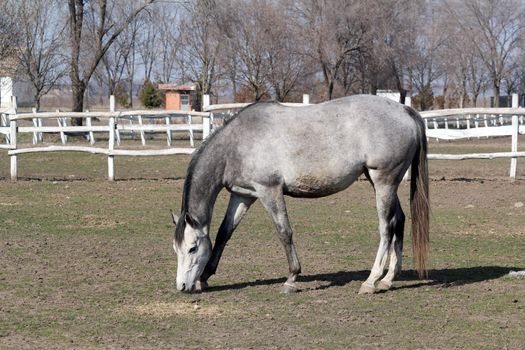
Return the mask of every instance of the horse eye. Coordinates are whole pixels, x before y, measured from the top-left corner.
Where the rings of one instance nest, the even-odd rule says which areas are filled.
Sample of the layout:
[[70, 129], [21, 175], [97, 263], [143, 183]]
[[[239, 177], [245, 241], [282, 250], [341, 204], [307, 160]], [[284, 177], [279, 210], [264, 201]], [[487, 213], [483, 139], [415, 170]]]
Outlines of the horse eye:
[[191, 254], [195, 253], [197, 250], [197, 246], [193, 246], [193, 247], [189, 249], [188, 253]]

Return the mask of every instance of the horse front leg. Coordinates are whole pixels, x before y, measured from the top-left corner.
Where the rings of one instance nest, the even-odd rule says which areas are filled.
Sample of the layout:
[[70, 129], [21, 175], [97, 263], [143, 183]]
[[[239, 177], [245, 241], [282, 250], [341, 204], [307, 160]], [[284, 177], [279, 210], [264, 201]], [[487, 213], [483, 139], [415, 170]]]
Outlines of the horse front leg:
[[280, 291], [283, 293], [293, 293], [298, 291], [296, 280], [301, 271], [301, 267], [292, 238], [293, 233], [288, 218], [286, 206], [281, 187], [275, 187], [273, 188], [268, 188], [260, 199], [264, 207], [269, 214], [276, 228], [280, 240], [284, 247], [288, 262], [290, 275]]
[[211, 256], [200, 279], [201, 288], [207, 287], [207, 282], [210, 277], [215, 274], [221, 257], [225, 247], [233, 232], [249, 208], [254, 202], [255, 198], [239, 196], [235, 194], [231, 194], [227, 210], [218, 232], [212, 252]]

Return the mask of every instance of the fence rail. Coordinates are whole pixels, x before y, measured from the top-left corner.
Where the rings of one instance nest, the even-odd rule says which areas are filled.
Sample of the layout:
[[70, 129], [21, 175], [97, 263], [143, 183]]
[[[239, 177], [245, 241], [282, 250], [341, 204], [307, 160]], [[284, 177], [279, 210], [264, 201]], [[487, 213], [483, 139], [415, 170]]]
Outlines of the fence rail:
[[[213, 130], [214, 115], [221, 111], [232, 114], [249, 104], [231, 104], [209, 105], [209, 98], [204, 97], [204, 112], [158, 111], [114, 111], [113, 106], [109, 112], [72, 112], [16, 113], [16, 100], [13, 104], [14, 108], [0, 110], [0, 137], [5, 138], [5, 144], [0, 144], [0, 149], [7, 150], [11, 160], [11, 180], [17, 181], [17, 156], [21, 154], [51, 152], [83, 152], [108, 156], [108, 180], [114, 180], [114, 156], [159, 156], [183, 154], [192, 154], [194, 150], [194, 132], [202, 132], [204, 140]], [[511, 136], [510, 152], [455, 154], [428, 154], [428, 160], [453, 160], [511, 158], [510, 177], [515, 179], [517, 170], [517, 159], [525, 156], [525, 152], [518, 152], [518, 134], [525, 134], [525, 108], [517, 108], [517, 99], [513, 99], [513, 108], [478, 108], [441, 110], [420, 112], [425, 121], [427, 137], [442, 140], [449, 140], [501, 136]], [[146, 133], [165, 133], [168, 147], [163, 149], [136, 150], [115, 148], [121, 144], [121, 134], [133, 134], [138, 133], [144, 146], [146, 142]], [[186, 148], [171, 147], [173, 132], [189, 133], [190, 147]], [[62, 146], [37, 146], [43, 139], [45, 133], [60, 134]], [[72, 134], [85, 134], [90, 142], [91, 146], [67, 145], [67, 137]], [[16, 136], [21, 133], [33, 133], [33, 147], [19, 147]], [[96, 134], [107, 134], [108, 147], [94, 147]], [[85, 125], [81, 126], [68, 125], [68, 121], [74, 118], [85, 119]], [[288, 104], [292, 106], [303, 106], [309, 104], [309, 95], [303, 95], [303, 103]], [[19, 125], [24, 122], [32, 122], [32, 126]], [[56, 126], [46, 125], [53, 121], [57, 122]], [[92, 125], [96, 118], [98, 125]]]
[[438, 160], [494, 159], [497, 158], [511, 158], [511, 163], [509, 172], [509, 176], [514, 179], [517, 174], [517, 160], [521, 157], [525, 157], [525, 152], [518, 152], [518, 140], [519, 134], [525, 134], [525, 127], [524, 123], [525, 115], [525, 108], [518, 108], [518, 96], [514, 94], [512, 100], [512, 108], [483, 108], [451, 109], [420, 112], [425, 121], [426, 133], [428, 138], [448, 140], [488, 137], [507, 136], [511, 136], [511, 143], [510, 152], [481, 153], [459, 154], [429, 154], [427, 159]]
[[[0, 144], [0, 149], [6, 149], [10, 158], [10, 172], [12, 181], [16, 181], [18, 177], [18, 155], [22, 154], [54, 152], [80, 152], [105, 155], [108, 157], [108, 178], [111, 182], [115, 177], [114, 156], [159, 156], [185, 154], [192, 154], [194, 150], [194, 131], [202, 132], [203, 140], [210, 134], [212, 127], [210, 122], [209, 113], [197, 112], [163, 111], [146, 111], [74, 112], [16, 113], [16, 100], [14, 109], [0, 111], [2, 117], [0, 127], [0, 134], [4, 135], [6, 144]], [[162, 149], [139, 150], [127, 149], [116, 149], [115, 144], [120, 145], [120, 134], [124, 132], [138, 132], [141, 136], [142, 143], [145, 144], [145, 132], [166, 133], [168, 146], [171, 146], [172, 132], [187, 132], [190, 137], [190, 148], [171, 147]], [[95, 142], [94, 133], [107, 135], [108, 144], [106, 148], [90, 146], [66, 145], [67, 134], [86, 135], [92, 146]], [[38, 142], [43, 140], [42, 133], [60, 133], [63, 146], [37, 146]], [[33, 146], [20, 148], [17, 142], [18, 135], [24, 133], [33, 133]], [[80, 118], [85, 121], [85, 125], [75, 126], [66, 124], [71, 118]], [[160, 120], [162, 124], [143, 124], [143, 118]], [[43, 120], [56, 120], [58, 125], [54, 126], [43, 125]], [[182, 118], [184, 123], [172, 124], [172, 119], [176, 117]], [[33, 126], [26, 126], [18, 125], [24, 121], [32, 121]], [[193, 122], [193, 117], [199, 117], [202, 121], [198, 124]], [[92, 121], [96, 118], [101, 125], [92, 125]], [[138, 124], [133, 124], [134, 119], [138, 120]]]

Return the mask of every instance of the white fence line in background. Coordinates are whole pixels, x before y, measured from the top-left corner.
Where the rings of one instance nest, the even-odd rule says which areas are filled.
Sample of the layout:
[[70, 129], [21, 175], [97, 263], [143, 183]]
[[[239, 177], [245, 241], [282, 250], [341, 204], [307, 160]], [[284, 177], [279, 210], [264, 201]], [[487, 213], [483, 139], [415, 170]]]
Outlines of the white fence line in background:
[[[1, 110], [0, 135], [4, 135], [6, 144], [0, 144], [0, 149], [6, 149], [10, 157], [11, 171], [11, 180], [16, 181], [18, 177], [17, 170], [17, 156], [21, 154], [51, 152], [81, 152], [106, 155], [108, 159], [108, 178], [111, 182], [115, 177], [114, 156], [159, 156], [183, 154], [192, 154], [194, 150], [194, 131], [202, 132], [204, 139], [209, 136], [211, 129], [209, 113], [195, 112], [164, 111], [86, 112], [68, 112], [22, 113], [16, 114], [16, 110]], [[190, 139], [190, 148], [172, 148], [149, 150], [137, 150], [115, 149], [115, 144], [120, 145], [120, 133], [132, 133], [137, 131], [141, 132], [143, 144], [145, 143], [144, 132], [161, 132], [166, 134], [168, 146], [171, 146], [172, 132], [188, 132]], [[33, 133], [33, 145], [43, 141], [43, 133], [57, 133], [61, 135], [63, 146], [38, 146], [19, 148], [16, 136], [20, 133]], [[66, 145], [67, 133], [73, 133], [79, 135], [87, 135], [91, 145], [95, 144], [94, 133], [104, 133], [108, 135], [108, 144], [107, 148], [88, 146]], [[163, 124], [134, 124], [128, 123], [137, 117], [140, 122], [142, 118], [162, 120]], [[81, 118], [86, 121], [84, 126], [68, 126], [66, 121], [72, 118]], [[184, 120], [184, 124], [172, 124], [172, 118], [181, 116]], [[43, 125], [45, 120], [57, 120], [58, 126]], [[106, 124], [92, 125], [92, 119], [97, 118], [102, 122], [106, 120]], [[202, 117], [202, 124], [194, 124], [192, 117]], [[29, 126], [19, 126], [20, 121], [28, 121]]]
[[[214, 129], [214, 115], [230, 116], [250, 104], [244, 103], [209, 105], [210, 99], [208, 95], [203, 98], [203, 109], [207, 112], [155, 111], [114, 111], [114, 100], [110, 102], [110, 112], [74, 112], [16, 113], [16, 101], [12, 101], [15, 108], [0, 110], [0, 138], [5, 138], [5, 144], [0, 144], [0, 149], [6, 149], [11, 159], [11, 178], [14, 182], [17, 178], [17, 155], [29, 153], [74, 151], [106, 155], [108, 159], [108, 180], [114, 180], [114, 156], [158, 156], [182, 154], [191, 154], [194, 150], [194, 131], [202, 131], [204, 140]], [[513, 108], [477, 108], [440, 110], [420, 112], [425, 121], [427, 137], [445, 140], [502, 136], [511, 136], [510, 152], [458, 154], [428, 154], [428, 160], [453, 160], [511, 158], [510, 177], [515, 179], [517, 171], [517, 159], [525, 156], [525, 152], [518, 152], [518, 134], [525, 134], [525, 108], [517, 108], [517, 97], [513, 95]], [[146, 132], [165, 133], [169, 148], [154, 150], [137, 150], [115, 149], [115, 144], [120, 147], [122, 134], [134, 135], [137, 131], [140, 135], [142, 145], [146, 144]], [[54, 146], [17, 148], [17, 133], [32, 133], [34, 145], [42, 142], [44, 133], [59, 133], [63, 146]], [[91, 147], [66, 145], [68, 133], [82, 133], [88, 136]], [[190, 148], [172, 148], [172, 132], [187, 132], [190, 140]], [[95, 133], [108, 133], [108, 148], [92, 147], [95, 143]], [[66, 121], [72, 118], [86, 119], [85, 126], [68, 126]], [[303, 103], [290, 103], [284, 104], [291, 106], [303, 106], [309, 104], [309, 95], [303, 95]], [[102, 120], [107, 119], [107, 123], [99, 125], [91, 125], [95, 118]], [[43, 125], [45, 120], [56, 120], [57, 126]], [[27, 120], [31, 126], [21, 126], [16, 123], [22, 120]], [[193, 124], [195, 116], [202, 118], [202, 123]], [[183, 118], [183, 123], [173, 123], [173, 118]], [[158, 119], [159, 123], [144, 122]]]
[[512, 108], [477, 108], [457, 109], [437, 110], [420, 112], [425, 121], [427, 138], [431, 138], [447, 140], [454, 140], [467, 138], [474, 138], [504, 136], [511, 136], [511, 143], [510, 152], [481, 153], [461, 154], [429, 154], [427, 159], [438, 160], [494, 159], [497, 158], [511, 158], [511, 164], [509, 174], [512, 179], [516, 178], [517, 172], [517, 159], [520, 157], [525, 157], [525, 152], [518, 152], [518, 138], [519, 134], [525, 134], [525, 127], [524, 123], [525, 115], [525, 108], [519, 108], [517, 94], [512, 94]]

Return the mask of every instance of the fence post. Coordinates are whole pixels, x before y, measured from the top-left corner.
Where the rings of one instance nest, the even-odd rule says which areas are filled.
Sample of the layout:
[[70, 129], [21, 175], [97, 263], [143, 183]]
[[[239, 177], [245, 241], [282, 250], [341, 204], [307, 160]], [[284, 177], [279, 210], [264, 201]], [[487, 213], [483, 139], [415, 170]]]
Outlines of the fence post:
[[109, 119], [109, 132], [108, 153], [108, 180], [110, 181], [114, 181], [114, 155], [113, 155], [115, 140], [115, 119], [112, 115]]
[[194, 135], [192, 127], [192, 116], [190, 113], [187, 117], [187, 121], [189, 126], [189, 131], [190, 145], [193, 149], [194, 145], [195, 147], [194, 142]]
[[209, 136], [210, 132], [210, 118], [206, 117], [204, 117], [202, 118], [203, 126], [203, 141]]
[[172, 136], [170, 126], [170, 116], [166, 116], [165, 119], [165, 123], [167, 127], [167, 145], [170, 146], [171, 146], [172, 142]]
[[115, 97], [114, 95], [110, 95], [109, 100], [109, 108], [110, 112], [114, 112], [115, 110]]
[[[89, 133], [89, 140], [91, 145], [94, 145], [95, 141], [94, 134], [91, 130]], [[86, 120], [86, 126], [91, 127], [92, 125], [92, 121], [91, 117], [87, 117]]]
[[[17, 125], [16, 120], [10, 120], [9, 124], [10, 126], [10, 145], [12, 150], [15, 150], [17, 147]], [[10, 165], [11, 181], [17, 181], [17, 155], [13, 153], [10, 157]]]
[[[33, 132], [32, 142], [33, 144], [37, 144], [38, 142], [38, 134], [35, 130], [35, 132]], [[33, 127], [38, 127], [38, 121], [36, 117], [32, 118]], [[36, 108], [32, 108], [32, 114], [35, 115], [36, 115]]]
[[[57, 123], [59, 127], [66, 126], [65, 119], [66, 118], [58, 117], [57, 118]], [[65, 135], [64, 131], [60, 131], [60, 135], [62, 144], [66, 144], [67, 140], [67, 136]], [[58, 113], [61, 111], [58, 109], [55, 111]]]
[[[517, 152], [518, 150], [518, 146], [519, 124], [519, 120], [517, 115], [513, 115], [512, 118], [512, 139], [511, 152]], [[511, 159], [510, 176], [512, 179], [516, 179], [517, 169], [517, 157], [512, 157]]]
[[[32, 108], [32, 112], [35, 117], [32, 120], [34, 128], [35, 127], [42, 127], [43, 125], [41, 118], [38, 118], [37, 112], [36, 108]], [[37, 144], [39, 142], [43, 142], [43, 133], [39, 132], [33, 132], [33, 144]]]
[[[11, 150], [16, 150], [17, 146], [17, 121], [12, 119], [12, 116], [16, 116], [17, 110], [17, 103], [16, 96], [13, 96], [11, 105], [12, 109], [9, 119], [10, 133], [10, 142]], [[17, 181], [18, 176], [17, 175], [17, 154], [10, 154], [10, 167], [11, 181]]]
[[307, 94], [303, 94], [303, 102], [301, 102], [305, 105], [306, 105], [310, 104], [309, 99], [309, 95]]
[[[141, 129], [140, 131], [141, 141], [143, 146], [145, 146], [146, 142], [145, 136], [145, 132], [144, 129]], [[138, 121], [140, 126], [142, 127], [143, 125], [142, 116], [140, 115], [138, 115]]]
[[[512, 139], [511, 152], [517, 152], [518, 150], [519, 123], [519, 119], [517, 115], [512, 115]], [[517, 163], [518, 157], [512, 157], [511, 159], [510, 176], [512, 179], [516, 179], [517, 169]], [[518, 108], [518, 94], [512, 94], [512, 108]]]
[[[116, 108], [115, 96], [114, 95], [110, 95], [109, 102], [109, 111], [111, 112], [115, 112]], [[120, 147], [121, 142], [120, 133], [117, 127], [114, 132], [115, 132], [116, 136], [116, 141], [118, 146], [119, 145]], [[115, 119], [115, 123], [118, 124], [118, 119], [119, 118]], [[94, 139], [93, 142], [94, 144]]]

